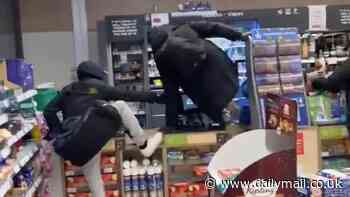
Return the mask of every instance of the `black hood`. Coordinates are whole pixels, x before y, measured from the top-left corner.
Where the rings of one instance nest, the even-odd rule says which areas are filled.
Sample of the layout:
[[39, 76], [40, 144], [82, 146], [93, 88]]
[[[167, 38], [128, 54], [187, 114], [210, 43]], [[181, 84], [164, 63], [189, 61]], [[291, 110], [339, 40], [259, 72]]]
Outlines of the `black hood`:
[[100, 66], [94, 62], [90, 61], [85, 61], [81, 63], [80, 63], [77, 70], [78, 79], [80, 80], [92, 78], [103, 80], [106, 78], [106, 74], [102, 67], [103, 66]]
[[153, 51], [156, 52], [162, 45], [166, 40], [171, 32], [173, 28], [173, 26], [169, 25], [165, 25], [158, 27], [154, 27], [148, 31], [148, 39], [149, 43], [151, 46]]

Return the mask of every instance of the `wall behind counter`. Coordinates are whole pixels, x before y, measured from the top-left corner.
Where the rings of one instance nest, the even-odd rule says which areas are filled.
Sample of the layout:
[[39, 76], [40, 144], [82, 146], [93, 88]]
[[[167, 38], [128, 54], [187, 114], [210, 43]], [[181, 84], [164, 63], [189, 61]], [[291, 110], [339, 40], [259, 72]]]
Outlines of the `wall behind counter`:
[[70, 0], [26, 0], [20, 2], [21, 24], [24, 56], [27, 61], [35, 65], [35, 82], [40, 83], [50, 81], [55, 82], [59, 88], [71, 81], [71, 67], [74, 62], [74, 55], [72, 27], [72, 16]]

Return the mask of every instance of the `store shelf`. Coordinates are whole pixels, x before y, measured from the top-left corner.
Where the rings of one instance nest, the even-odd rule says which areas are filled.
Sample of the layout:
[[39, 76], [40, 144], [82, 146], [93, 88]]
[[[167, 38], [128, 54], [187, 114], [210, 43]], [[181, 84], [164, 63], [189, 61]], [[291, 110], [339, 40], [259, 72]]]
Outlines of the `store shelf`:
[[8, 114], [1, 114], [0, 117], [0, 125], [2, 125], [8, 122], [9, 118], [8, 119]]
[[176, 176], [170, 176], [169, 179], [169, 185], [172, 185], [173, 184], [185, 182], [196, 183], [205, 181], [206, 177], [207, 176], [198, 177], [190, 175], [188, 176], [178, 176], [174, 175]]
[[343, 154], [331, 155], [327, 152], [322, 152], [322, 159], [333, 159], [342, 158], [346, 158], [350, 159], [350, 154]]
[[1, 197], [5, 196], [5, 195], [13, 186], [13, 182], [12, 178], [13, 178], [12, 176], [8, 178], [4, 183], [0, 185], [0, 195]]
[[117, 52], [113, 52], [112, 54], [113, 56], [120, 55], [141, 55], [143, 54], [142, 50], [131, 50], [129, 51]]
[[[90, 190], [88, 186], [84, 186], [82, 187], [66, 188], [67, 193], [75, 193], [90, 192]], [[105, 183], [105, 189], [106, 191], [113, 190], [117, 190], [118, 188], [117, 189], [117, 184], [114, 182], [110, 182], [112, 183]]]
[[[330, 64], [337, 64], [337, 63], [346, 61], [349, 58], [347, 57], [328, 57], [330, 58], [326, 58], [327, 63]], [[316, 59], [315, 58], [312, 58], [308, 59], [303, 59], [302, 62], [304, 64], [312, 64], [316, 62]]]
[[[65, 171], [65, 176], [68, 177], [83, 176], [83, 172], [82, 174], [81, 170], [69, 170]], [[110, 174], [115, 173], [115, 171], [114, 167], [106, 167], [102, 169], [101, 170], [102, 174]]]
[[186, 166], [201, 165], [206, 165], [209, 163], [203, 160], [184, 160], [180, 161], [172, 160], [168, 160], [168, 165], [171, 166]]
[[11, 137], [11, 138], [7, 140], [5, 147], [2, 148], [0, 152], [0, 156], [3, 158], [7, 158], [10, 155], [11, 151], [11, 146], [13, 145], [21, 139], [33, 129], [33, 125], [31, 124], [25, 124], [23, 129], [21, 131], [17, 132], [17, 134]]
[[41, 183], [43, 179], [43, 177], [41, 176], [37, 178], [37, 179], [31, 187], [27, 192], [25, 195], [25, 197], [32, 197], [34, 194], [36, 190], [37, 190]]
[[14, 170], [15, 174], [17, 174], [21, 169], [22, 168], [32, 159], [39, 149], [37, 145], [33, 142], [26, 144], [25, 147], [21, 152], [17, 153], [17, 162], [16, 160], [17, 165]]
[[0, 195], [1, 197], [5, 195], [13, 186], [13, 182], [12, 180], [15, 175], [30, 161], [38, 150], [38, 148], [36, 144], [34, 143], [33, 143], [26, 145], [26, 146], [19, 154], [18, 152], [17, 158], [18, 158], [15, 163], [12, 175], [9, 176], [5, 182], [0, 185]]
[[37, 90], [31, 90], [27, 91], [17, 96], [16, 97], [17, 102], [22, 102], [35, 96], [36, 94], [37, 96]]

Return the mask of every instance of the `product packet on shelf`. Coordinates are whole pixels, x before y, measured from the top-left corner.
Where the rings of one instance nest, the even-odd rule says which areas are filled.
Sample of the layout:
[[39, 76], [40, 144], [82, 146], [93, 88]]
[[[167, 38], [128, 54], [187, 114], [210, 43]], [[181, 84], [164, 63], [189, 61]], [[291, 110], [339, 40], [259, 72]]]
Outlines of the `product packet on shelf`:
[[280, 72], [283, 73], [302, 73], [301, 59], [300, 56], [279, 56], [279, 60]]
[[300, 50], [301, 46], [300, 39], [290, 39], [286, 38], [288, 39], [280, 39], [278, 42], [278, 47], [279, 55], [285, 56], [289, 56], [296, 55], [298, 56], [300, 60]]
[[257, 57], [254, 59], [255, 63], [255, 74], [278, 74], [278, 63], [276, 57]]
[[321, 94], [319, 95], [309, 96], [308, 99], [309, 104], [310, 108], [310, 112], [313, 123], [318, 125], [327, 124], [341, 124], [346, 122], [346, 104], [345, 99], [343, 94], [338, 94], [334, 97], [331, 97], [325, 94]]

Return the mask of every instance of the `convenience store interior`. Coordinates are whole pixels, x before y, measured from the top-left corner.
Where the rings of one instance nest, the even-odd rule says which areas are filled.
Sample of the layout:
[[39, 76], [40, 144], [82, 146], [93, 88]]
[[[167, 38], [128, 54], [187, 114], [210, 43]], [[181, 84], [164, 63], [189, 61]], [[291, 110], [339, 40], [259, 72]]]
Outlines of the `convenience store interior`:
[[[88, 60], [94, 62], [107, 73], [105, 83], [119, 91], [144, 92], [160, 95], [166, 91], [163, 73], [159, 71], [157, 54], [149, 41], [149, 30], [166, 25], [183, 26], [195, 22], [220, 23], [243, 36], [234, 41], [218, 36], [202, 39], [215, 46], [229, 58], [237, 72], [237, 90], [229, 101], [240, 109], [229, 117], [224, 128], [212, 126], [218, 124], [194, 100], [183, 86], [178, 89], [181, 112], [178, 117], [176, 130], [162, 129], [167, 126], [167, 105], [154, 102], [126, 102], [147, 136], [151, 137], [160, 132], [163, 136], [162, 142], [151, 157], [144, 157], [122, 127], [98, 152], [100, 171], [106, 197], [213, 197], [256, 196], [260, 196], [307, 197], [316, 197], [350, 196], [350, 175], [349, 90], [346, 86], [350, 81], [346, 76], [340, 79], [337, 91], [322, 91], [315, 87], [314, 79], [333, 79], [337, 72], [350, 66], [350, 3], [346, 0], [247, 1], [213, 0], [206, 1], [192, 0], [161, 1], [157, 0], [59, 0], [0, 0], [0, 197], [101, 197], [93, 194], [82, 168], [63, 158], [58, 154], [53, 141], [46, 138], [53, 132], [44, 116], [47, 105], [60, 95], [62, 88], [77, 80], [78, 64]], [[222, 184], [224, 180], [255, 182], [259, 179], [305, 183], [305, 185], [287, 188], [271, 185], [260, 188], [249, 185], [247, 190], [243, 187], [231, 188]], [[324, 186], [335, 180], [342, 182], [342, 188]], [[324, 187], [316, 188], [309, 186], [315, 180]], [[80, 139], [82, 145], [85, 139]]]

